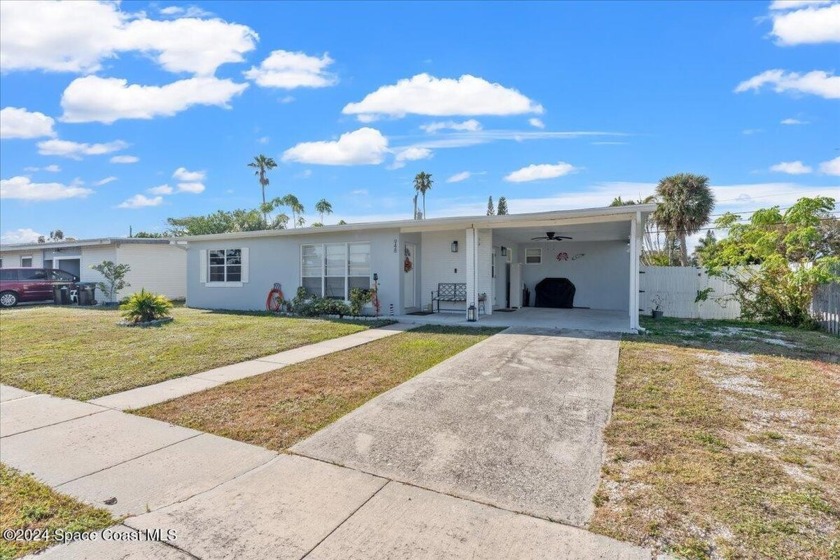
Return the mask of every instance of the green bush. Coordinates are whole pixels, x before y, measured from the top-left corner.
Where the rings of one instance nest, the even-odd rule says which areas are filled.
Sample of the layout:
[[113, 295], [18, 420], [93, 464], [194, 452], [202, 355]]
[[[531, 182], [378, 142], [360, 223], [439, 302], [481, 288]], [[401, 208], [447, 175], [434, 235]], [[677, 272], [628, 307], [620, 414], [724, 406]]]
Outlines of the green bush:
[[172, 308], [172, 304], [165, 296], [145, 291], [145, 289], [141, 289], [141, 291], [133, 294], [124, 301], [120, 306], [123, 315], [126, 319], [135, 323], [141, 323], [163, 318], [168, 316], [168, 312]]
[[372, 291], [358, 288], [353, 288], [350, 292], [350, 312], [355, 316], [360, 316], [363, 306], [367, 303], [371, 301], [371, 292]]

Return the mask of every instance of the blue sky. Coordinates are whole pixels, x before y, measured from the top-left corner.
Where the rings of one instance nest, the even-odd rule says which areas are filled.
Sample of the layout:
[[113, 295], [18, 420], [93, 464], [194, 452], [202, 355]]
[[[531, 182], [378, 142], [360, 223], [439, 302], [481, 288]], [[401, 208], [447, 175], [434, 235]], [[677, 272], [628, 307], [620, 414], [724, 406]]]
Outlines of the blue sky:
[[312, 208], [319, 198], [329, 199], [335, 212], [326, 223], [411, 217], [414, 175], [423, 169], [436, 180], [426, 200], [429, 217], [485, 212], [487, 197], [507, 196], [511, 213], [607, 205], [614, 195], [634, 198], [651, 193], [659, 178], [679, 171], [709, 175], [719, 201], [718, 210], [746, 211], [818, 194], [840, 197], [840, 3], [820, 0], [801, 2], [373, 3], [167, 2], [81, 3], [4, 2], [0, 4], [1, 144], [0, 234], [4, 243], [28, 241], [55, 228], [79, 238], [165, 230], [167, 218], [258, 206], [261, 190], [247, 163], [259, 152], [277, 159], [267, 196], [297, 195], [306, 207], [308, 222], [318, 220]]

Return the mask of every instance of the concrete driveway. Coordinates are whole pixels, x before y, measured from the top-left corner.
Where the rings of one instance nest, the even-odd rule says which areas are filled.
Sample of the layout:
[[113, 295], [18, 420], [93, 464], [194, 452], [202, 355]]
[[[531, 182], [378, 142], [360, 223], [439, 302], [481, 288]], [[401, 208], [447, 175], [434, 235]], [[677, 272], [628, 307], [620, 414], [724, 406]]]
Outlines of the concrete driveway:
[[577, 526], [584, 526], [593, 513], [592, 497], [598, 484], [603, 448], [602, 431], [608, 419], [613, 401], [619, 337], [601, 333], [512, 328], [464, 351], [410, 381], [382, 395], [292, 448], [291, 452], [450, 495]]

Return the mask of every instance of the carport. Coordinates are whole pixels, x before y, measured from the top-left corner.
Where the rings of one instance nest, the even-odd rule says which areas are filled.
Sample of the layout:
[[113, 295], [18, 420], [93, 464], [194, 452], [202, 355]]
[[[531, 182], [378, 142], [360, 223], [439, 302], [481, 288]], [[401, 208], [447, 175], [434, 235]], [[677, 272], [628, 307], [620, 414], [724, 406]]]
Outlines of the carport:
[[[645, 223], [655, 204], [541, 213], [467, 218], [444, 218], [418, 222], [402, 227], [403, 254], [412, 259], [411, 266], [403, 265], [406, 279], [403, 283], [405, 311], [399, 320], [437, 324], [467, 323], [469, 306], [476, 306], [477, 324], [492, 326], [538, 326], [544, 328], [570, 328], [617, 332], [638, 330], [639, 288], [639, 256]], [[460, 301], [447, 301], [448, 313], [436, 313], [436, 295], [443, 289], [452, 290], [453, 283], [459, 285]], [[537, 295], [546, 286], [550, 292]]]

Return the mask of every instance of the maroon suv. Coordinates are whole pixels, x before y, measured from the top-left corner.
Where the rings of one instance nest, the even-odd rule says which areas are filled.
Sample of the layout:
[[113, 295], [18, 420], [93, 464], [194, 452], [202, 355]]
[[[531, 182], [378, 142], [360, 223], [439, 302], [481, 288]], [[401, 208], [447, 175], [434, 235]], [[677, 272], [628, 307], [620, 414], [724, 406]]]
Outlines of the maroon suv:
[[58, 284], [65, 284], [78, 282], [80, 278], [64, 270], [37, 268], [1, 268], [0, 273], [0, 307], [13, 307], [19, 302], [44, 301], [53, 299], [53, 285]]

